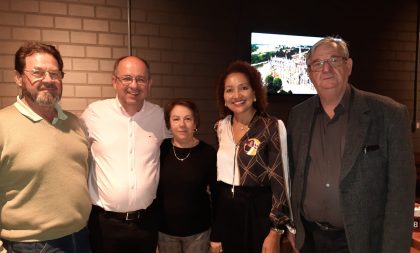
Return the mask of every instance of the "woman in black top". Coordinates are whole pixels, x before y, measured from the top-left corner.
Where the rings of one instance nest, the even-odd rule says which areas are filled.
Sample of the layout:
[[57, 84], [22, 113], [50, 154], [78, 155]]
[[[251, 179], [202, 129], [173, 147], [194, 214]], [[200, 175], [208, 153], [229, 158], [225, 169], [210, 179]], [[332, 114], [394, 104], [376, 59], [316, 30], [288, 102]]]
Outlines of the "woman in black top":
[[197, 139], [194, 135], [199, 125], [199, 114], [196, 106], [192, 101], [185, 99], [178, 99], [168, 104], [165, 109], [165, 121], [174, 138], [164, 140], [161, 146], [160, 171], [160, 179], [157, 196], [157, 200], [160, 216], [159, 238], [158, 245], [160, 253], [208, 253], [211, 222], [211, 203], [209, 194], [216, 182], [216, 152], [214, 148], [204, 142]]

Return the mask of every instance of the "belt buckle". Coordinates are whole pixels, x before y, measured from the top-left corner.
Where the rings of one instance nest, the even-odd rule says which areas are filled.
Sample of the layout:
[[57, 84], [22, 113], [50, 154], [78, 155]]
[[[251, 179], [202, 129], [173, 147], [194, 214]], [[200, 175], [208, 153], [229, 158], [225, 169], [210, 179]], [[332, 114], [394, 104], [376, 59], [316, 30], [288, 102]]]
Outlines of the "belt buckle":
[[[128, 212], [127, 211], [125, 220], [128, 221], [135, 220], [140, 218], [140, 211], [135, 211], [133, 212]], [[134, 217], [130, 217], [134, 214], [136, 215]]]

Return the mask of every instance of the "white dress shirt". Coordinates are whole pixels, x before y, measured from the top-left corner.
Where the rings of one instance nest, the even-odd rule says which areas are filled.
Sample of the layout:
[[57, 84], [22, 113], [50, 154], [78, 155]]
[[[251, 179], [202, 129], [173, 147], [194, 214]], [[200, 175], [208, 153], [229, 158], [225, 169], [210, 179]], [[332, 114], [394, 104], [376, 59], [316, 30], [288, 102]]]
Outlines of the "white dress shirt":
[[101, 207], [108, 211], [121, 212], [128, 212], [147, 208], [155, 198], [159, 179], [159, 165], [160, 145], [163, 139], [167, 138], [169, 134], [164, 121], [163, 110], [157, 105], [145, 101], [141, 110], [130, 117], [116, 98], [94, 102], [89, 105], [81, 117], [89, 131], [89, 141], [91, 145], [91, 153], [93, 158], [89, 175], [89, 190], [93, 204]]

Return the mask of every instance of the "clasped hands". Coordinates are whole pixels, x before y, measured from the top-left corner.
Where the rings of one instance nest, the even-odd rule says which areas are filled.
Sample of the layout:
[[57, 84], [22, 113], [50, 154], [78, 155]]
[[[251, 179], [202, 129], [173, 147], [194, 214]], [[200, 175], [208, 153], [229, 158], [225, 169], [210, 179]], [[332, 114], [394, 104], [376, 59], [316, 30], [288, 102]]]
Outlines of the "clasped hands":
[[223, 252], [222, 246], [221, 242], [210, 242], [210, 253], [219, 253]]

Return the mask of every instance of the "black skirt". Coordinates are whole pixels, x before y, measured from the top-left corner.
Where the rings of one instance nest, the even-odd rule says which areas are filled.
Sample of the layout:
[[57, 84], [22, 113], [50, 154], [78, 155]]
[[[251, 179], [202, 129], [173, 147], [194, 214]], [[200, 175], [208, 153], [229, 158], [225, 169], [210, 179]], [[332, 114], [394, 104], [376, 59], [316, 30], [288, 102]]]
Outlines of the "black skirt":
[[270, 223], [269, 216], [272, 204], [272, 190], [268, 187], [253, 187], [235, 186], [233, 196], [232, 191], [232, 186], [219, 181], [218, 188], [218, 200], [214, 226], [218, 228], [219, 237], [222, 243], [224, 253], [261, 253], [263, 243], [270, 231]]

